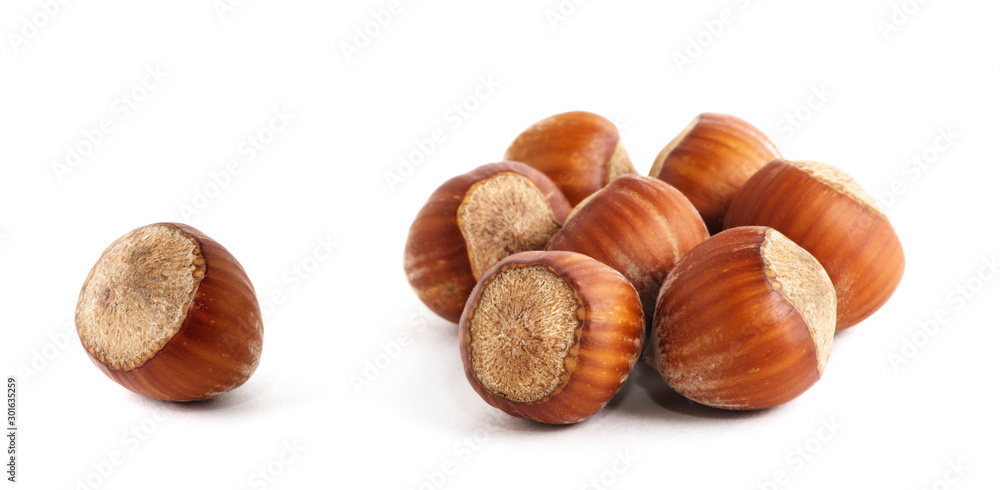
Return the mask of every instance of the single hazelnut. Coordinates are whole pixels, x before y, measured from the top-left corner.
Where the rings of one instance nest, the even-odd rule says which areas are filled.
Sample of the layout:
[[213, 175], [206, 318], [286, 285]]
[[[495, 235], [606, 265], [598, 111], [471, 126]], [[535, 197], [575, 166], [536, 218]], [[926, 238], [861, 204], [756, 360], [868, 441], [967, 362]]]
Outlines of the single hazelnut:
[[677, 136], [666, 145], [657, 157], [650, 172], [650, 176], [658, 178], [674, 186], [689, 199], [705, 221], [710, 233], [714, 234], [722, 230], [726, 212], [734, 195], [756, 171], [772, 160], [780, 157], [778, 149], [761, 131], [740, 118], [724, 114], [705, 113], [698, 116]]
[[590, 197], [575, 208], [563, 228], [555, 234], [546, 246], [546, 250], [560, 250], [582, 253], [613, 268], [625, 276], [635, 288], [642, 301], [646, 318], [651, 321], [660, 287], [665, 277], [683, 255], [709, 237], [704, 223], [698, 213], [685, 196], [668, 184], [655, 178], [638, 175], [627, 175], [617, 179]]
[[726, 218], [725, 227], [753, 225], [768, 226], [776, 229], [807, 250], [824, 266], [837, 291], [837, 330], [853, 326], [871, 315], [887, 302], [902, 279], [904, 267], [904, 256], [901, 243], [888, 219], [876, 201], [851, 177], [841, 170], [829, 165], [815, 162], [776, 160], [767, 165], [751, 178], [735, 197]]
[[131, 391], [155, 399], [169, 401], [187, 401], [208, 399], [242, 386], [256, 370], [261, 356], [263, 328], [260, 311], [253, 286], [239, 263], [223, 246], [190, 226], [173, 223], [158, 223], [133, 230], [113, 243], [103, 252], [84, 283], [76, 310], [76, 323], [80, 340], [94, 364], [110, 378]]
[[568, 424], [582, 421], [602, 409], [622, 386], [639, 356], [644, 332], [644, 320], [638, 295], [626, 279], [613, 269], [584, 255], [570, 252], [523, 252], [504, 259], [483, 276], [470, 297], [460, 323], [461, 356], [467, 378], [475, 391], [489, 404], [511, 415], [550, 424]]
[[818, 261], [806, 251], [775, 230], [764, 227], [740, 227], [723, 231], [699, 245], [681, 259], [665, 281], [657, 304], [652, 335], [653, 363], [670, 386], [680, 394], [696, 402], [717, 408], [747, 410], [770, 408], [792, 400], [814, 384], [822, 375], [828, 360], [835, 330], [836, 295], [832, 283]]
[[405, 248], [404, 268], [408, 281], [421, 300], [435, 313], [448, 320], [457, 323], [470, 293], [483, 273], [502, 259], [517, 252], [541, 249], [562, 225], [570, 209], [569, 203], [551, 180], [534, 168], [519, 162], [500, 162], [482, 166], [470, 172], [451, 179], [437, 189], [418, 213], [410, 229]]
[[578, 111], [558, 114], [539, 121], [521, 133], [511, 144], [507, 150], [504, 159], [525, 163], [541, 171], [553, 180], [573, 206], [600, 189], [619, 176], [636, 172], [622, 143], [618, 128], [610, 121], [599, 115], [587, 112]]

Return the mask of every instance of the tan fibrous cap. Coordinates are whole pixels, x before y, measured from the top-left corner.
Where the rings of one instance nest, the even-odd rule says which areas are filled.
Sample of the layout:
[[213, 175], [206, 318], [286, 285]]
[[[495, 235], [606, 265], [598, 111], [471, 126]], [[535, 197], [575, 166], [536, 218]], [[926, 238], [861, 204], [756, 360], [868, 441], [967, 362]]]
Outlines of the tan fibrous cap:
[[774, 229], [767, 229], [764, 240], [760, 247], [760, 255], [764, 265], [764, 274], [773, 290], [782, 296], [802, 318], [809, 332], [815, 348], [817, 368], [820, 375], [824, 372], [831, 351], [836, 324], [836, 294], [832, 282], [820, 263], [805, 250]]
[[501, 172], [477, 182], [470, 187], [457, 211], [457, 220], [460, 231], [465, 239], [474, 278], [478, 280], [485, 271], [507, 256], [524, 251], [540, 250], [562, 226], [562, 221], [557, 218], [547, 198], [531, 179], [515, 172]]
[[528, 265], [512, 264], [503, 268], [485, 282], [473, 313], [469, 318], [470, 356], [474, 375], [486, 389], [498, 396], [515, 402], [534, 403], [546, 400], [563, 387], [571, 376], [579, 350], [579, 341], [585, 320], [585, 309], [573, 288], [551, 268], [541, 264]]
[[644, 331], [644, 321], [638, 295], [625, 278], [609, 267], [581, 254], [566, 252], [525, 252], [510, 256], [488, 271], [472, 293], [460, 323], [460, 344], [467, 377], [477, 393], [490, 404], [512, 415], [547, 423], [562, 424], [579, 422], [599, 411], [621, 387], [639, 355]]
[[171, 225], [161, 224], [136, 229], [114, 242], [103, 254], [92, 270], [80, 294], [76, 315], [78, 332], [84, 345], [93, 356], [113, 369], [127, 371], [140, 366], [155, 355], [181, 328], [200, 282], [205, 275], [206, 264], [197, 241]]

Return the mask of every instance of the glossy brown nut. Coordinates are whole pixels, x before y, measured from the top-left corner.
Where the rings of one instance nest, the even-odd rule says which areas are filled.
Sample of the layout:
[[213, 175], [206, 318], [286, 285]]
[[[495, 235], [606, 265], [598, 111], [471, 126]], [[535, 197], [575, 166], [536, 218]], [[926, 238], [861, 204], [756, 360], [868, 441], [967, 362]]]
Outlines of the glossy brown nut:
[[470, 293], [483, 273], [501, 259], [514, 253], [530, 250], [540, 250], [562, 225], [570, 209], [569, 204], [554, 183], [538, 170], [519, 162], [500, 162], [482, 166], [466, 174], [450, 179], [437, 189], [418, 213], [410, 229], [404, 252], [404, 269], [410, 285], [428, 308], [447, 320], [457, 323]]
[[740, 118], [724, 114], [706, 113], [698, 116], [659, 153], [649, 174], [671, 184], [686, 196], [698, 210], [712, 234], [721, 231], [727, 210], [735, 194], [754, 173], [766, 164], [780, 155], [775, 145], [758, 129]]
[[638, 295], [625, 278], [609, 267], [584, 255], [568, 252], [523, 252], [504, 259], [486, 274], [473, 291], [460, 323], [460, 348], [467, 379], [478, 394], [489, 404], [511, 415], [550, 424], [568, 424], [582, 421], [601, 410], [622, 386], [639, 356], [644, 332], [644, 320]]
[[523, 162], [541, 171], [551, 178], [563, 192], [571, 205], [575, 206], [588, 196], [599, 190], [619, 176], [636, 172], [622, 143], [618, 129], [612, 122], [603, 117], [593, 113], [577, 111], [558, 114], [539, 121], [521, 133], [511, 144], [507, 150], [504, 159]]
[[254, 288], [239, 262], [223, 246], [190, 226], [174, 223], [159, 223], [134, 230], [113, 243], [102, 255], [89, 274], [81, 291], [76, 312], [78, 334], [93, 363], [110, 378], [131, 391], [157, 400], [184, 401], [208, 399], [237, 388], [249, 379], [258, 366], [262, 348], [263, 325]]
[[816, 259], [775, 230], [763, 227], [742, 227], [723, 231], [696, 247], [680, 261], [665, 281], [657, 304], [652, 335], [653, 364], [672, 388], [689, 399], [717, 408], [746, 410], [770, 408], [787, 402], [801, 394], [821, 377], [828, 359], [835, 329], [836, 296], [830, 279]]
[[902, 279], [904, 267], [904, 256], [902, 246], [890, 222], [875, 200], [851, 177], [837, 168], [822, 163], [775, 160], [763, 168], [750, 179], [734, 199], [726, 219], [726, 227], [757, 225], [775, 228], [814, 255], [826, 269], [836, 288], [838, 297], [838, 331], [853, 326], [870, 316], [888, 301]]
[[655, 178], [637, 175], [627, 175], [617, 179], [573, 210], [563, 229], [556, 233], [546, 246], [546, 250], [561, 250], [582, 253], [610, 266], [625, 276], [639, 293], [647, 320], [651, 319], [662, 282], [680, 258], [698, 244], [709, 237], [704, 223], [691, 203], [678, 191], [671, 186]]

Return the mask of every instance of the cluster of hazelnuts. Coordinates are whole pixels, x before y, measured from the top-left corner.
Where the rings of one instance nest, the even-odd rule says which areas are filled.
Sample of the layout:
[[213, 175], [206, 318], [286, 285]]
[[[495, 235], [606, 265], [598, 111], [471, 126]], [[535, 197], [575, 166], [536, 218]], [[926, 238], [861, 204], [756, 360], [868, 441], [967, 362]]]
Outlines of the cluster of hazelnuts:
[[459, 324], [460, 350], [468, 382], [487, 403], [512, 415], [550, 424], [578, 423], [601, 410], [620, 389], [640, 357], [657, 369], [670, 387], [690, 400], [717, 408], [744, 410], [771, 408], [799, 396], [822, 376], [836, 331], [861, 323], [887, 301], [903, 277], [904, 260], [901, 244], [886, 215], [853, 178], [830, 164], [785, 160], [763, 132], [735, 116], [702, 113], [658, 154], [648, 177], [637, 174], [612, 122], [588, 112], [570, 112], [543, 119], [520, 134], [506, 152], [505, 161], [485, 165], [442, 184], [419, 212], [409, 232], [404, 259], [405, 275], [418, 296], [435, 314]]

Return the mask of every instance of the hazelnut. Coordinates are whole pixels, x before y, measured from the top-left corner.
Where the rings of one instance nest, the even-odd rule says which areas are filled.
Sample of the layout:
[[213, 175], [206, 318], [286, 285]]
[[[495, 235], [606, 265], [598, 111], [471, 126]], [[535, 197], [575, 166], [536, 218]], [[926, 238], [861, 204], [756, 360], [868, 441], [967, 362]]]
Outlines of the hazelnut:
[[261, 353], [263, 329], [260, 311], [253, 286], [239, 263], [223, 246], [190, 226], [173, 223], [159, 223], [136, 229], [115, 241], [103, 252], [84, 283], [76, 310], [76, 323], [80, 340], [94, 364], [110, 378], [131, 391], [157, 400], [184, 401], [208, 399], [237, 388], [248, 380], [258, 365]]
[[644, 320], [638, 295], [626, 279], [615, 270], [582, 254], [558, 252], [525, 252], [507, 257], [485, 274], [470, 296], [460, 323], [461, 355], [467, 378], [475, 391], [489, 404], [511, 415], [551, 424], [568, 424], [582, 421], [602, 409], [622, 386], [639, 356], [644, 332]]
[[807, 250], [824, 266], [837, 291], [837, 329], [841, 330], [857, 324], [872, 314], [887, 302], [901, 280], [904, 268], [904, 257], [901, 243], [888, 219], [875, 200], [851, 177], [839, 169], [823, 163], [776, 160], [768, 164], [750, 179], [734, 198], [725, 221], [726, 228], [749, 225], [769, 226], [776, 229]]
[[665, 281], [657, 304], [652, 335], [653, 363], [670, 386], [680, 394], [696, 402], [718, 408], [748, 410], [774, 407], [795, 398], [815, 383], [822, 375], [830, 353], [836, 322], [836, 297], [833, 285], [820, 264], [812, 255], [775, 230], [764, 227], [738, 227], [721, 232], [696, 247], [681, 259]]
[[734, 195], [755, 172], [773, 159], [780, 157], [777, 147], [757, 128], [737, 117], [723, 114], [706, 113], [698, 116], [658, 154], [649, 175], [658, 178], [674, 186], [689, 199], [701, 215], [712, 235], [722, 230], [726, 212]]
[[693, 206], [681, 193], [668, 184], [655, 178], [638, 175], [627, 175], [617, 179], [590, 197], [575, 208], [563, 228], [555, 234], [546, 246], [546, 250], [561, 250], [582, 253], [610, 266], [625, 276], [636, 289], [642, 301], [646, 318], [651, 321], [659, 289], [665, 277], [683, 255], [709, 237], [705, 225]]
[[636, 172], [622, 143], [618, 129], [612, 122], [596, 114], [578, 111], [558, 114], [539, 121], [521, 133], [511, 144], [507, 150], [504, 159], [523, 162], [541, 171], [553, 180], [573, 206], [600, 189], [619, 176]]
[[428, 308], [447, 320], [457, 323], [471, 291], [484, 272], [502, 259], [517, 252], [541, 249], [562, 225], [570, 209], [569, 203], [551, 180], [537, 170], [519, 162], [500, 162], [482, 166], [466, 174], [450, 179], [437, 189], [418, 213], [410, 229], [405, 248], [404, 267], [409, 283]]

